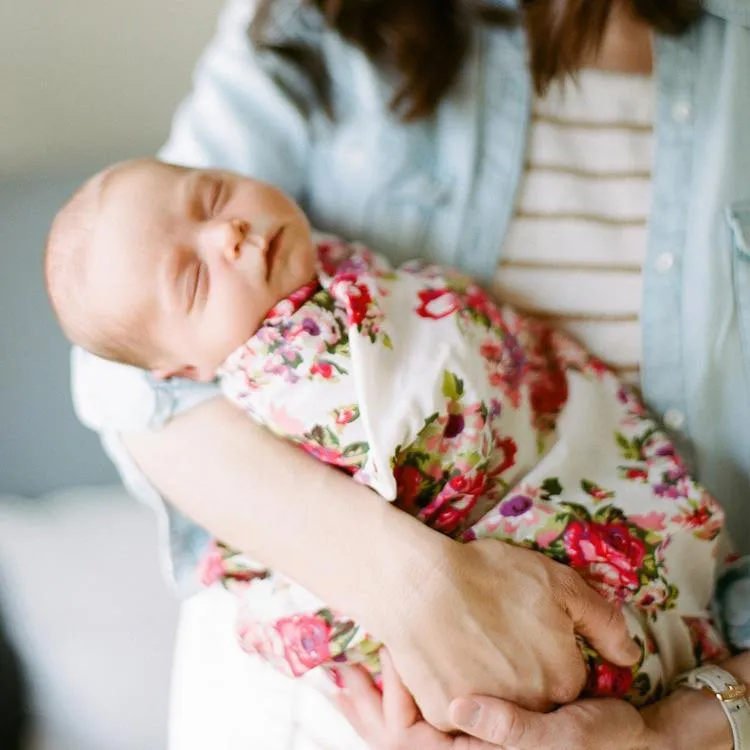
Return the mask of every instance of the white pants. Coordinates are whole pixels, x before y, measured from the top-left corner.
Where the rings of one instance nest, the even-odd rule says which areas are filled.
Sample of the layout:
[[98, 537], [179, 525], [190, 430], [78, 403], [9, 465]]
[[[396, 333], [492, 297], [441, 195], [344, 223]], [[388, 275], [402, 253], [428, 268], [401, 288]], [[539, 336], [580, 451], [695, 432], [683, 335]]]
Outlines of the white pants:
[[259, 660], [242, 652], [236, 642], [234, 625], [235, 599], [221, 588], [215, 587], [197, 595], [183, 604], [177, 636], [171, 700], [169, 750], [326, 750], [367, 750], [365, 746], [329, 700], [317, 689], [304, 681], [287, 679]]

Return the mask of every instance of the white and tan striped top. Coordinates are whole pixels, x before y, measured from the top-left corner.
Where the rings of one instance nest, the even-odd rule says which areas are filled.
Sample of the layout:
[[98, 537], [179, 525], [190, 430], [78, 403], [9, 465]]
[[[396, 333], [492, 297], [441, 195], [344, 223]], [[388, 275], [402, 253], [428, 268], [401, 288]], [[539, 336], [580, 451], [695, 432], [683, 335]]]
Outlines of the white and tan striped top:
[[641, 353], [640, 313], [642, 294], [642, 269], [646, 248], [646, 228], [650, 205], [655, 95], [652, 78], [584, 70], [577, 81], [554, 87], [545, 97], [535, 102], [529, 139], [526, 172], [521, 187], [516, 214], [510, 228], [494, 287], [500, 297], [565, 329], [631, 381], [638, 382]]

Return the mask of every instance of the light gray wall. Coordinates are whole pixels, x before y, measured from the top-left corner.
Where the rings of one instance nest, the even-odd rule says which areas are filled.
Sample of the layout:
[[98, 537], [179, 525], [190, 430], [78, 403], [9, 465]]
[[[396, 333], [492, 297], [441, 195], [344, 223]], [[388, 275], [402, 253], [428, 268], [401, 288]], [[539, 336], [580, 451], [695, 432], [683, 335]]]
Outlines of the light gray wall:
[[171, 113], [189, 88], [192, 66], [213, 31], [221, 0], [0, 0], [0, 241], [0, 492], [34, 495], [63, 486], [111, 481], [115, 476], [95, 437], [76, 423], [69, 396], [68, 349], [53, 320], [42, 286], [41, 269], [42, 246], [52, 215], [82, 179], [104, 164], [133, 155], [153, 153], [166, 137]]
[[63, 165], [75, 168], [81, 163], [110, 157], [114, 153], [142, 153], [152, 151], [163, 139], [172, 111], [187, 89], [191, 69], [201, 48], [210, 36], [223, 0], [0, 0], [0, 100], [3, 114], [0, 118], [0, 174], [22, 174], [31, 170], [44, 172], [51, 167]]
[[114, 475], [94, 436], [78, 424], [73, 413], [69, 394], [68, 347], [55, 323], [44, 292], [41, 271], [42, 248], [50, 220], [55, 211], [84, 175], [72, 172], [0, 181], [0, 492], [34, 495], [66, 485], [104, 482], [114, 479]]

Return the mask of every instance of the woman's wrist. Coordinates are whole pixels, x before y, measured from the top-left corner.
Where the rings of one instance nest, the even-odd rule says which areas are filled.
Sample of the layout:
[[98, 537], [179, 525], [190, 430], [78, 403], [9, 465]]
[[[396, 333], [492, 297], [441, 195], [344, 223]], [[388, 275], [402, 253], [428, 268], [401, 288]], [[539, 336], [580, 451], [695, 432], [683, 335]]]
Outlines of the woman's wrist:
[[405, 624], [413, 621], [420, 611], [427, 611], [437, 595], [435, 581], [438, 571], [451, 548], [459, 544], [440, 534], [381, 500], [382, 508], [375, 516], [375, 524], [363, 532], [365, 544], [378, 550], [377, 572], [369, 581], [367, 586], [358, 586], [356, 591], [346, 592], [346, 596], [356, 608], [353, 612], [362, 623], [382, 640], [388, 641], [392, 633], [403, 635]]
[[733, 746], [731, 728], [718, 700], [705, 692], [679, 688], [657, 703], [647, 707], [640, 712], [650, 732], [650, 743], [647, 750], [732, 750]]

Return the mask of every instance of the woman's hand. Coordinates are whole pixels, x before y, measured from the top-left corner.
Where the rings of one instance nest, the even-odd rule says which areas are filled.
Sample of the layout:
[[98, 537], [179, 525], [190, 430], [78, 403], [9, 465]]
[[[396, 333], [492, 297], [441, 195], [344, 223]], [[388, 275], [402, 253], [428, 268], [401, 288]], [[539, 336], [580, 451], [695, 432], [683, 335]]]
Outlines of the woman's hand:
[[451, 699], [472, 694], [499, 696], [529, 709], [542, 710], [576, 699], [585, 683], [586, 671], [574, 634], [581, 633], [606, 659], [620, 665], [631, 665], [639, 656], [639, 650], [630, 638], [622, 614], [586, 584], [576, 572], [537, 553], [490, 539], [463, 545], [441, 537], [440, 552], [426, 560], [413, 560], [414, 568], [401, 568], [401, 591], [391, 591], [388, 622], [374, 632], [387, 644], [399, 674], [428, 722], [443, 731], [454, 728], [447, 714]]
[[502, 700], [486, 697], [478, 697], [473, 699], [459, 699], [452, 704], [450, 715], [457, 726], [491, 747], [500, 747], [509, 750], [622, 750], [670, 750], [674, 746], [646, 722], [648, 708], [641, 713], [626, 701], [614, 699], [588, 699], [575, 702], [549, 713], [534, 713]]
[[492, 750], [495, 746], [481, 740], [465, 736], [453, 737], [434, 728], [422, 719], [412, 697], [403, 685], [387, 652], [383, 650], [381, 654], [383, 691], [382, 695], [373, 684], [367, 672], [360, 668], [347, 666], [341, 669], [340, 674], [344, 684], [344, 691], [338, 695], [336, 701], [341, 711], [362, 739], [374, 750]]
[[378, 692], [365, 671], [355, 667], [347, 667], [340, 672], [346, 689], [337, 699], [340, 710], [372, 750], [488, 750], [500, 748], [512, 750], [668, 750], [671, 746], [649, 728], [643, 716], [631, 705], [621, 700], [607, 699], [583, 700], [545, 714], [528, 711], [502, 700], [485, 697], [455, 700], [451, 707], [451, 717], [455, 724], [471, 735], [452, 736], [435, 729], [421, 718], [415, 703], [399, 678], [391, 660], [386, 653], [383, 657], [383, 693]]

